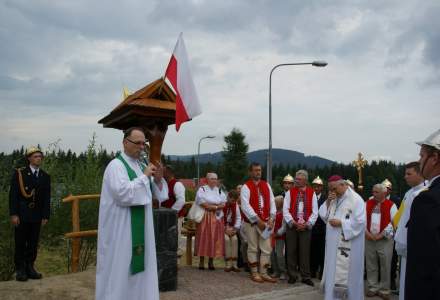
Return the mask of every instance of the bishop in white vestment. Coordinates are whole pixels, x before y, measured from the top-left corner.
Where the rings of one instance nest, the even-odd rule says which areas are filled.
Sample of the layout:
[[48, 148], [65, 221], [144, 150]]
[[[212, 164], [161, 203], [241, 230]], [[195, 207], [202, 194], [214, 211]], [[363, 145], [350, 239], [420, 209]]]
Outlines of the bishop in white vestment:
[[[114, 158], [107, 167], [104, 174], [99, 211], [97, 260], [96, 279], [96, 300], [118, 300], [139, 299], [158, 300], [159, 296], [156, 255], [152, 208], [152, 197], [150, 187], [150, 178], [145, 175], [152, 172], [153, 167], [148, 167], [146, 171], [142, 171], [142, 166], [138, 159], [145, 142], [145, 135], [138, 129], [133, 129], [131, 133], [124, 137], [124, 153], [120, 153], [122, 159]], [[132, 256], [132, 229], [131, 206], [139, 206], [144, 208], [144, 245], [143, 270], [135, 273], [131, 270]], [[127, 172], [127, 168], [131, 168], [135, 173], [137, 177], [131, 180]], [[128, 166], [123, 165], [124, 160]]]
[[321, 286], [325, 294], [325, 300], [342, 299], [345, 294], [348, 300], [359, 300], [364, 299], [364, 284], [363, 280], [364, 270], [364, 259], [365, 227], [366, 221], [364, 201], [356, 192], [352, 190], [340, 176], [334, 175], [329, 178], [329, 200], [323, 203], [319, 210], [319, 215], [326, 224], [326, 241], [324, 271]]

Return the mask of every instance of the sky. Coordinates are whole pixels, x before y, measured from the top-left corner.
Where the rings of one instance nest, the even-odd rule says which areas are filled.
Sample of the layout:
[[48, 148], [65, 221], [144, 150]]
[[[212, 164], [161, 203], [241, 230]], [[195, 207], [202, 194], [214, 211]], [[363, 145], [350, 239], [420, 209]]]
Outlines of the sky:
[[328, 67], [294, 66], [278, 68], [272, 74], [273, 147], [289, 149], [346, 163], [354, 160], [360, 150], [368, 161], [384, 159], [396, 162], [407, 162], [418, 158], [418, 146], [413, 142], [422, 140], [440, 127], [440, 2], [435, 0], [345, 1], [274, 1], [252, 0], [187, 1], [147, 0], [99, 1], [0, 0], [0, 152], [9, 152], [22, 146], [39, 144], [46, 150], [55, 142], [63, 150], [85, 151], [95, 132], [98, 144], [109, 150], [120, 150], [122, 135], [120, 131], [103, 127], [97, 122], [121, 102], [124, 85], [132, 92], [163, 76], [179, 34], [183, 32], [195, 84], [203, 113], [182, 126], [178, 133], [170, 125], [162, 148], [165, 154], [195, 154], [200, 137], [215, 134], [215, 139], [202, 141], [201, 153], [221, 151], [224, 146], [223, 137], [235, 127], [244, 132], [250, 151], [268, 147], [269, 73], [274, 66], [281, 63], [295, 63], [325, 60]]

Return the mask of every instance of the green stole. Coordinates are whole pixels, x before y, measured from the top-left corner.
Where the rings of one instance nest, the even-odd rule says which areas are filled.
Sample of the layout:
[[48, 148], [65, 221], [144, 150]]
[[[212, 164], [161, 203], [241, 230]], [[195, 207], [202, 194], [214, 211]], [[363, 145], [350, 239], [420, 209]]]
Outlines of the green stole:
[[[131, 259], [130, 270], [132, 275], [144, 271], [144, 261], [145, 245], [144, 236], [145, 230], [145, 206], [143, 205], [130, 206], [131, 218], [131, 224], [132, 246], [132, 255]], [[120, 154], [116, 158], [120, 160], [124, 165], [127, 171], [130, 181], [134, 180], [137, 176], [135, 172], [128, 164]]]

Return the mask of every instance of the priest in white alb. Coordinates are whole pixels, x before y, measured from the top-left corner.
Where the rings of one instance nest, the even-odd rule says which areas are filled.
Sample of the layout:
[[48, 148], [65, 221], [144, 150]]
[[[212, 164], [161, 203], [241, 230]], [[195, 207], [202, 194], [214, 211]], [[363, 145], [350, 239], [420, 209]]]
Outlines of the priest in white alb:
[[337, 175], [333, 175], [328, 180], [328, 188], [329, 192], [328, 199], [321, 206], [319, 210], [319, 215], [326, 224], [326, 236], [325, 259], [324, 268], [321, 286], [325, 294], [325, 300], [338, 299], [359, 300], [364, 298], [364, 286], [363, 282], [364, 268], [364, 252], [366, 219], [365, 212], [365, 205], [363, 200], [355, 191], [351, 189], [343, 178]]
[[123, 146], [124, 151], [109, 163], [104, 174], [99, 211], [97, 260], [96, 277], [96, 300], [103, 300], [139, 299], [148, 300], [159, 300], [159, 294], [155, 242], [153, 222], [151, 185], [149, 176], [154, 174], [155, 169], [153, 165], [146, 166], [139, 159], [145, 145], [145, 136], [141, 128], [130, 128], [124, 132]]

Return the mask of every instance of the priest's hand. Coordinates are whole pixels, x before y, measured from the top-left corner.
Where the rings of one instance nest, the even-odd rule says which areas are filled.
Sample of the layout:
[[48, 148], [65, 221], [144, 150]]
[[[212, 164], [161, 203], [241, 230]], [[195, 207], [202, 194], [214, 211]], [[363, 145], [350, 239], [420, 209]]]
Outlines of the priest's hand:
[[153, 201], [153, 208], [159, 208], [159, 201], [156, 199], [151, 200]]
[[10, 219], [11, 219], [11, 224], [14, 226], [18, 226], [20, 223], [20, 219], [18, 215], [12, 215]]
[[144, 175], [148, 176], [152, 176], [154, 175], [157, 168], [155, 165], [151, 164], [149, 164], [144, 170]]
[[330, 219], [329, 222], [333, 227], [341, 227], [342, 224], [340, 220], [338, 219]]
[[43, 226], [47, 224], [48, 223], [48, 219], [42, 219], [42, 222], [41, 223]]
[[336, 199], [336, 194], [333, 192], [329, 192], [328, 197], [326, 201], [327, 210], [328, 208], [329, 210], [330, 204], [330, 203]]

